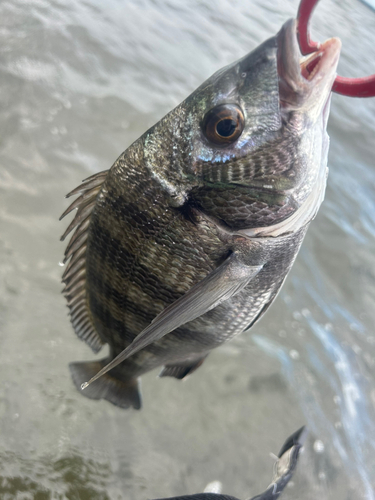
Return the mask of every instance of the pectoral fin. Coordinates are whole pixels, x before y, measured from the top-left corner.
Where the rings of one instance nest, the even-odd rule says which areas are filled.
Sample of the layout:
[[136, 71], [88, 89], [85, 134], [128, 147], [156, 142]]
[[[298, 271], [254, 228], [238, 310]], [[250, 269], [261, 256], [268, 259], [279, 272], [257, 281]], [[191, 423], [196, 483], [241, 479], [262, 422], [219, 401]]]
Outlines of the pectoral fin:
[[83, 389], [123, 361], [148, 345], [158, 340], [168, 333], [206, 313], [242, 290], [261, 269], [263, 265], [251, 266], [243, 264], [237, 254], [233, 253], [216, 269], [210, 273], [200, 282], [195, 285], [181, 297], [167, 307], [153, 320], [151, 324], [138, 335], [131, 344], [91, 379], [88, 383], [82, 384]]

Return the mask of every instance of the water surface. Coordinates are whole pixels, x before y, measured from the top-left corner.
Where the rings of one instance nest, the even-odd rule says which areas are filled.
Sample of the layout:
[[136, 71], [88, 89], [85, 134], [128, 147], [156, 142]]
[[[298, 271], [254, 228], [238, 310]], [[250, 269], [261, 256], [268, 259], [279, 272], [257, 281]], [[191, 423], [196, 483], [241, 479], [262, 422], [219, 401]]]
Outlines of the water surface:
[[[329, 130], [331, 136], [330, 173], [326, 198], [279, 297], [264, 318], [252, 330], [212, 353], [199, 371], [183, 383], [172, 379], [158, 379], [155, 371], [142, 378], [144, 406], [141, 412], [123, 411], [103, 401], [95, 402], [82, 397], [72, 385], [67, 366], [70, 361], [94, 359], [91, 350], [76, 338], [68, 319], [60, 282], [63, 245], [58, 240], [66, 225], [57, 220], [67, 204], [62, 197], [88, 175], [108, 168], [125, 148], [219, 68], [244, 55], [267, 37], [274, 35], [286, 19], [295, 15], [298, 3], [251, 0], [189, 0], [80, 1], [4, 0], [0, 3], [0, 278], [0, 499], [138, 500], [200, 492], [209, 481], [221, 480], [225, 492], [245, 499], [260, 492], [269, 484], [273, 462], [270, 452], [277, 452], [285, 438], [305, 423], [311, 431], [296, 474], [282, 499], [375, 499], [375, 308], [375, 175], [374, 164], [375, 100], [355, 100], [334, 95]], [[314, 35], [319, 38], [340, 35], [344, 49], [339, 69], [342, 74], [357, 76], [375, 72], [374, 11], [361, 2], [324, 0], [314, 15]]]

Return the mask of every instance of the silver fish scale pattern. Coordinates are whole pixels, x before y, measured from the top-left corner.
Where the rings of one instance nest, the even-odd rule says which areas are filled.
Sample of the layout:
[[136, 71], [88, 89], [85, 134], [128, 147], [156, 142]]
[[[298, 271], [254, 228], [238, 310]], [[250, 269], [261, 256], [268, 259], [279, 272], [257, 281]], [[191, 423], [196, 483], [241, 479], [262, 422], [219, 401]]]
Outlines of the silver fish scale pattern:
[[[196, 235], [198, 227], [177, 210], [169, 207], [166, 203], [168, 196], [160, 191], [156, 182], [142, 182], [144, 166], [133, 163], [140, 157], [133, 152], [132, 160], [133, 166], [129, 166], [130, 158], [121, 158], [109, 175], [99, 197], [93, 214], [88, 241], [89, 255], [87, 260], [88, 288], [90, 306], [96, 327], [104, 341], [109, 342], [114, 351], [120, 352], [167, 304], [172, 302], [212, 270], [215, 264], [227, 251], [226, 246], [213, 233], [213, 228], [203, 220], [199, 226], [200, 238]], [[130, 186], [124, 198], [123, 188], [130, 180]], [[184, 236], [181, 240], [181, 226]]]
[[[205, 186], [194, 189], [191, 195], [195, 202], [207, 213], [222, 220], [232, 229], [238, 229], [270, 226], [281, 222], [293, 214], [306, 198], [317, 174], [307, 169], [309, 153], [314, 147], [321, 148], [321, 143], [316, 145], [316, 137], [312, 135], [307, 142], [297, 132], [295, 127], [286, 126], [280, 132], [269, 134], [268, 146], [260, 146], [242, 157], [238, 156], [216, 163], [214, 169], [209, 162], [198, 162], [197, 168], [206, 182]], [[305, 143], [309, 146], [307, 152], [300, 146]], [[294, 123], [300, 118], [291, 118]]]
[[[249, 193], [249, 189], [239, 188], [219, 188], [202, 188], [197, 191], [197, 196], [193, 190], [192, 195], [192, 200], [197, 200], [198, 205], [204, 212], [220, 219], [231, 229], [237, 229], [269, 226], [281, 222], [293, 214], [297, 207], [296, 202], [291, 198], [287, 196], [282, 196], [278, 197], [270, 191], [258, 191], [254, 190]], [[266, 202], [267, 197], [270, 201]]]
[[256, 241], [250, 242], [252, 260], [267, 261], [267, 263], [255, 278], [239, 293], [216, 308], [186, 325], [185, 328], [189, 328], [192, 333], [196, 331], [205, 331], [205, 336], [212, 335], [211, 341], [217, 345], [230, 340], [236, 335], [253, 325], [265, 312], [277, 294], [286, 276], [294, 261], [306, 231], [305, 227], [297, 233], [281, 238], [268, 238], [260, 242]]
[[253, 261], [268, 261], [267, 265], [245, 290], [213, 310], [180, 328], [131, 357], [118, 368], [135, 376], [164, 363], [178, 362], [207, 352], [214, 347], [231, 338], [251, 323], [261, 310], [276, 294], [293, 259], [301, 238], [292, 237], [255, 242], [223, 232], [201, 214], [191, 211], [189, 217], [180, 210], [169, 206], [170, 196], [160, 188], [159, 180], [146, 178], [143, 151], [144, 141], [137, 141], [116, 163], [108, 175], [93, 212], [87, 245], [87, 287], [90, 309], [96, 329], [103, 340], [111, 345], [113, 354], [119, 353], [168, 305], [184, 294], [224, 260], [228, 253], [244, 245], [250, 248]]
[[[213, 182], [232, 182], [247, 185], [254, 185], [254, 181], [261, 181], [262, 185], [268, 179], [272, 178], [279, 184], [281, 181], [280, 175], [284, 173], [283, 177], [288, 178], [287, 172], [291, 173], [296, 170], [297, 165], [300, 136], [296, 135], [295, 130], [285, 126], [285, 128], [275, 133], [269, 134], [269, 143], [265, 146], [261, 146], [247, 152], [242, 156], [234, 155], [216, 166], [216, 168], [212, 168], [212, 164], [205, 162], [201, 162], [200, 170], [204, 179]], [[294, 187], [296, 182], [294, 177], [293, 184], [289, 187]]]

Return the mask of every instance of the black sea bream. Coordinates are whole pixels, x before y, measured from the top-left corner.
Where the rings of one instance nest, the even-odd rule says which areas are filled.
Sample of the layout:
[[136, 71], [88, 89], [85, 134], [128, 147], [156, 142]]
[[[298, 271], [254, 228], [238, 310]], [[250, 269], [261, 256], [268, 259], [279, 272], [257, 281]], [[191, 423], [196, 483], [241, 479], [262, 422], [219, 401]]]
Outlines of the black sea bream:
[[211, 350], [251, 327], [265, 312], [275, 298], [297, 254], [308, 226], [323, 200], [327, 173], [328, 137], [326, 131], [330, 96], [341, 46], [338, 39], [329, 39], [309, 59], [302, 62], [296, 38], [296, 22], [290, 19], [278, 33], [243, 58], [215, 73], [184, 101], [146, 132], [123, 153], [109, 170], [90, 177], [69, 195], [81, 195], [66, 211], [78, 210], [64, 237], [76, 226], [75, 232], [66, 250], [65, 260], [69, 262], [63, 277], [72, 323], [78, 336], [96, 352], [107, 342], [111, 348], [109, 358], [89, 363], [72, 363], [71, 372], [77, 388], [109, 363], [100, 377], [82, 392], [85, 396], [95, 399], [104, 398], [119, 406], [141, 408], [137, 377], [157, 367], [162, 367], [161, 375], [181, 379], [198, 368]]

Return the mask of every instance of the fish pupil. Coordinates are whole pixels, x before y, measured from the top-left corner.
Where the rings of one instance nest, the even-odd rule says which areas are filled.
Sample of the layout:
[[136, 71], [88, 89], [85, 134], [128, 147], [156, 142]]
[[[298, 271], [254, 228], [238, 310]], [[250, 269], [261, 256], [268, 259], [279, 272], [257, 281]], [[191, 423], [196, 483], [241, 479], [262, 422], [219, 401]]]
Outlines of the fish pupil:
[[216, 126], [216, 130], [218, 134], [219, 135], [223, 137], [229, 137], [233, 135], [236, 130], [237, 125], [236, 121], [233, 120], [229, 118], [227, 119], [220, 120]]

